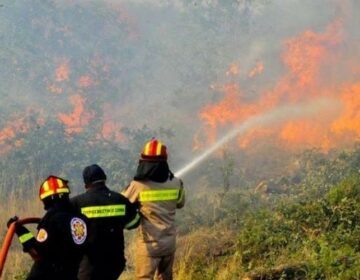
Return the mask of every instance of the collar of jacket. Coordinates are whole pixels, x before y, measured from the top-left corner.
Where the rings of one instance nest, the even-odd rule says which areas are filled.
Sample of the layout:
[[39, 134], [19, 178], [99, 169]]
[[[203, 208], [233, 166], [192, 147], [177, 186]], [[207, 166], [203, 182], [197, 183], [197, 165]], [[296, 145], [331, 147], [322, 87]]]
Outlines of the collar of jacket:
[[92, 186], [85, 191], [89, 192], [94, 192], [106, 190], [109, 190], [105, 184], [101, 183], [97, 184], [96, 184]]

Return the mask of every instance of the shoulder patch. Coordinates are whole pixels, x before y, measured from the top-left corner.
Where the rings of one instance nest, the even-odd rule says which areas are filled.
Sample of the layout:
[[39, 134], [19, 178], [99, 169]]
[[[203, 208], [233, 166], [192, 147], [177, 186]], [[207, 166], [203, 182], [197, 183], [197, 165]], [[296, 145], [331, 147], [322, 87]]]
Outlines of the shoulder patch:
[[71, 232], [74, 243], [79, 245], [83, 244], [86, 239], [87, 235], [87, 228], [85, 223], [82, 219], [75, 217], [76, 218], [72, 218], [70, 224]]
[[48, 236], [48, 234], [46, 230], [42, 228], [41, 228], [38, 232], [36, 239], [39, 242], [43, 242], [47, 240]]

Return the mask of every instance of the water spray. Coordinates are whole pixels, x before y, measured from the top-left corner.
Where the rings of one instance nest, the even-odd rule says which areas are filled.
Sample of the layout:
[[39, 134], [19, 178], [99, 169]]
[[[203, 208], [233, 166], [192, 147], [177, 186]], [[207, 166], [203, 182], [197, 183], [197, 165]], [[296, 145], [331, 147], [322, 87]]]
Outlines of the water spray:
[[245, 133], [249, 129], [256, 127], [270, 124], [274, 124], [294, 119], [305, 116], [312, 116], [324, 110], [332, 110], [339, 107], [339, 103], [332, 99], [320, 98], [322, 99], [317, 99], [311, 102], [295, 105], [291, 105], [279, 107], [271, 111], [266, 112], [262, 114], [251, 117], [236, 127], [231, 130], [221, 138], [214, 144], [208, 148], [201, 154], [195, 158], [181, 169], [175, 172], [175, 177], [180, 177], [184, 175], [203, 161], [220, 148], [226, 143], [238, 136]]

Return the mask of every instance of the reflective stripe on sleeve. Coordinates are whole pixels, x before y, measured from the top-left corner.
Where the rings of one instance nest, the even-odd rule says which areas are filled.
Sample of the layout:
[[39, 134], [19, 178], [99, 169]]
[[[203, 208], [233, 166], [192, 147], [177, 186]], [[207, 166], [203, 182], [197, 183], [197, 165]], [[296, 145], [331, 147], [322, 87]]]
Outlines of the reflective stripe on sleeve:
[[34, 237], [32, 233], [30, 232], [26, 232], [28, 233], [22, 234], [23, 235], [19, 236], [19, 240], [21, 244], [22, 244], [28, 241]]
[[179, 192], [179, 197], [177, 201], [177, 203], [181, 203], [183, 199], [184, 195], [184, 189], [180, 189]]
[[139, 196], [139, 200], [142, 202], [162, 201], [178, 200], [179, 190], [177, 189], [168, 189], [166, 190], [149, 190], [141, 191]]
[[128, 228], [130, 228], [136, 224], [140, 219], [140, 217], [139, 213], [137, 213], [134, 219], [127, 224], [125, 226], [126, 230]]
[[95, 206], [85, 207], [81, 208], [81, 212], [88, 218], [95, 218], [110, 217], [125, 216], [126, 212], [125, 209], [125, 205], [106, 205], [102, 206]]

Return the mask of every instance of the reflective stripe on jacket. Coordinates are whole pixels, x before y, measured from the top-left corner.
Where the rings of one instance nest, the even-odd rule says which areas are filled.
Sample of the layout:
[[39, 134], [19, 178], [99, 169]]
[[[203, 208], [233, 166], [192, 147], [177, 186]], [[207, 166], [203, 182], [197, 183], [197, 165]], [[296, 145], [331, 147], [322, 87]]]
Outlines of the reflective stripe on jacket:
[[64, 280], [62, 279], [76, 280], [80, 261], [83, 256], [87, 239], [87, 227], [86, 223], [87, 219], [77, 211], [71, 207], [70, 203], [58, 203], [49, 209], [41, 220], [38, 226], [38, 232], [35, 237], [25, 226], [19, 226], [16, 231], [25, 252], [29, 252], [31, 249], [35, 251], [39, 258], [33, 265], [27, 279], [43, 279]]
[[[88, 219], [89, 230], [88, 233], [88, 249], [86, 255], [80, 266], [79, 279], [116, 279], [120, 275], [125, 265], [123, 228], [137, 227], [140, 216], [137, 211], [137, 205], [130, 203], [128, 199], [122, 195], [109, 189], [104, 185], [99, 185], [88, 189], [86, 192], [71, 199], [72, 204], [84, 214]], [[116, 275], [112, 278], [106, 278], [105, 275]], [[103, 278], [99, 278], [98, 275], [102, 275]]]
[[141, 215], [140, 226], [138, 230], [137, 245], [137, 253], [142, 255], [155, 256], [163, 256], [171, 254], [175, 251], [176, 234], [175, 219], [175, 214], [176, 208], [183, 208], [185, 201], [185, 192], [181, 180], [174, 178], [163, 183], [159, 183], [151, 181], [132, 181], [130, 185], [121, 193], [125, 196], [132, 202], [139, 202]]

